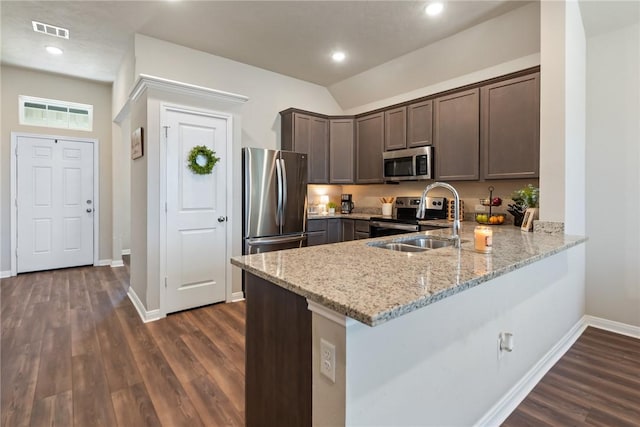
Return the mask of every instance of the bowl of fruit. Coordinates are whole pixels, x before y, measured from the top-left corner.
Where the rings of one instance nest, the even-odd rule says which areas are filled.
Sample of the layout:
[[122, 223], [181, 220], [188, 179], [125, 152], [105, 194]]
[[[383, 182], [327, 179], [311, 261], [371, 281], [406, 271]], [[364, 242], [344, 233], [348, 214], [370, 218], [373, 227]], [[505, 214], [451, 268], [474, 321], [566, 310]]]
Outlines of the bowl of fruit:
[[477, 223], [491, 225], [500, 225], [504, 223], [506, 215], [502, 214], [496, 213], [490, 215], [485, 213], [475, 213], [475, 219]]
[[502, 204], [502, 199], [499, 197], [492, 197], [488, 198], [480, 199], [480, 204], [484, 206], [501, 206]]

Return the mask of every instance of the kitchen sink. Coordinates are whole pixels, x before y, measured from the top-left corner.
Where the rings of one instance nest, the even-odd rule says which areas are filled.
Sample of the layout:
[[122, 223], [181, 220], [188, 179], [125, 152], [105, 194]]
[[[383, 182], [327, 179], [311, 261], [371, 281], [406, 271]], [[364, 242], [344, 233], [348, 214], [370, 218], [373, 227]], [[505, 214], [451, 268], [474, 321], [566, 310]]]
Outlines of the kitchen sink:
[[451, 239], [439, 239], [431, 238], [422, 237], [414, 239], [403, 240], [401, 244], [410, 245], [425, 249], [436, 249], [450, 246], [454, 246], [455, 241]]
[[423, 252], [428, 250], [427, 248], [401, 243], [384, 243], [380, 245], [376, 245], [372, 244], [371, 245], [395, 251], [406, 252]]
[[430, 250], [454, 246], [456, 240], [443, 238], [438, 238], [431, 236], [421, 236], [416, 238], [402, 239], [397, 239], [392, 241], [380, 242], [372, 242], [368, 244], [369, 246], [402, 252], [424, 252]]

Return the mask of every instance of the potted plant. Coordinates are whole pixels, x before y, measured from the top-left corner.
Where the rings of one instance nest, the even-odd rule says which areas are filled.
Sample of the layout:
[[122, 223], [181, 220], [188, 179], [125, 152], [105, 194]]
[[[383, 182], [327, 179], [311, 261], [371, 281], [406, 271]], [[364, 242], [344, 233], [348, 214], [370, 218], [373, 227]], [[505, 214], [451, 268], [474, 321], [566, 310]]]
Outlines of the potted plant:
[[519, 190], [515, 191], [512, 195], [512, 200], [519, 206], [525, 208], [538, 208], [539, 198], [539, 188], [529, 184], [528, 185]]
[[333, 202], [328, 202], [327, 205], [328, 210], [330, 215], [334, 215], [335, 214], [335, 210], [337, 206], [337, 204]]

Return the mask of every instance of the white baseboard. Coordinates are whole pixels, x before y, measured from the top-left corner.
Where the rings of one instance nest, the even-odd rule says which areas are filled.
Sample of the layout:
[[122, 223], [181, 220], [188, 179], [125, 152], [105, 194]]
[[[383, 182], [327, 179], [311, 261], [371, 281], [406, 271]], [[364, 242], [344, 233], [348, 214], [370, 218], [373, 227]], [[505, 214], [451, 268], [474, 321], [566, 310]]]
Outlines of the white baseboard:
[[233, 292], [231, 296], [231, 302], [236, 302], [241, 301], [245, 299], [244, 294], [241, 290], [240, 292]]
[[112, 259], [101, 259], [103, 260], [98, 260], [98, 262], [93, 266], [110, 266], [112, 261]]
[[502, 399], [493, 406], [475, 425], [476, 427], [485, 426], [500, 426], [506, 419], [526, 397], [542, 378], [569, 349], [585, 330], [589, 326], [640, 339], [640, 327], [593, 316], [585, 315], [560, 340], [549, 352], [542, 357], [512, 389], [504, 395]]
[[11, 274], [11, 270], [7, 270], [5, 271], [0, 271], [0, 278], [8, 278], [12, 276]]
[[601, 329], [628, 336], [635, 338], [640, 338], [640, 327], [596, 317], [594, 316], [586, 315], [585, 320], [588, 326], [591, 326], [596, 328]]
[[145, 323], [157, 320], [164, 317], [160, 315], [160, 310], [158, 309], [148, 311], [137, 295], [132, 287], [130, 286], [127, 294], [130, 300], [136, 309], [142, 321]]
[[115, 260], [110, 263], [111, 268], [124, 267], [124, 262], [121, 260]]
[[475, 423], [475, 427], [486, 426], [500, 426], [507, 418], [527, 396], [542, 378], [553, 366], [569, 349], [580, 336], [587, 326], [586, 320], [584, 315], [559, 341], [555, 346], [551, 349], [501, 398], [480, 420]]
[[122, 255], [129, 255], [131, 254], [131, 250], [129, 249], [123, 249], [121, 252]]

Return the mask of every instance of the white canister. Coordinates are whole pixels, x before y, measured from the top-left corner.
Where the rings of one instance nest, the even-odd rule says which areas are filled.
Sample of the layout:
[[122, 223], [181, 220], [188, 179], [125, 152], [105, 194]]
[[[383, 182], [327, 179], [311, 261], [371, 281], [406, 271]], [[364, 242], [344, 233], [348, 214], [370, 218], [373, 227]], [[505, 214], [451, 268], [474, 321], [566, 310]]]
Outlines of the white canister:
[[382, 215], [385, 216], [391, 216], [392, 214], [392, 210], [393, 204], [391, 203], [383, 203], [382, 206]]

